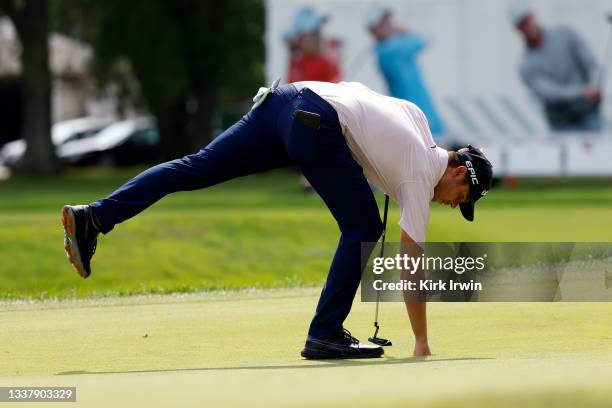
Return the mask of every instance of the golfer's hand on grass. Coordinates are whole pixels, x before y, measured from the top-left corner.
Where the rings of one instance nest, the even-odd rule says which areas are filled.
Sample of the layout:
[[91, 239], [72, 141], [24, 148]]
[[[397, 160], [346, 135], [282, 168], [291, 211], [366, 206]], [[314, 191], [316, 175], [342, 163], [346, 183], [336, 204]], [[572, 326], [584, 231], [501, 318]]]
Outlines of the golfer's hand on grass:
[[413, 356], [427, 356], [431, 355], [431, 352], [427, 341], [419, 341], [417, 340], [414, 347]]
[[[425, 303], [424, 293], [419, 292], [409, 293], [404, 292], [404, 299], [411, 326], [416, 339], [415, 347], [413, 353], [414, 356], [430, 356], [431, 352], [428, 344], [427, 335], [426, 302]], [[402, 229], [400, 238], [401, 246], [401, 252], [415, 258], [422, 256], [423, 252], [419, 245]], [[409, 279], [417, 282], [424, 277], [422, 270], [418, 270], [416, 273], [412, 274], [406, 271], [401, 272], [402, 279]]]

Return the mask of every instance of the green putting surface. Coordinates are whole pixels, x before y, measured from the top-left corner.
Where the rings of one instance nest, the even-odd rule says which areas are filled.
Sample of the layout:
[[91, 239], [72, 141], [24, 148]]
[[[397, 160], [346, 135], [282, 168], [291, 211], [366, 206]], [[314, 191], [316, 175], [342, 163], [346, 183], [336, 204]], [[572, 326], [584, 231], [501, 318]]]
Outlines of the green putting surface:
[[[612, 308], [607, 303], [533, 303], [429, 304], [431, 358], [410, 358], [412, 341], [408, 321], [401, 303], [382, 304], [382, 335], [394, 340], [383, 358], [370, 361], [304, 361], [299, 356], [319, 289], [282, 289], [269, 291], [110, 298], [53, 302], [7, 302], [0, 304], [0, 386], [77, 386], [77, 404], [66, 402], [65, 406], [286, 406], [378, 406], [485, 407], [609, 406], [612, 399]], [[346, 327], [364, 341], [370, 334], [374, 304], [356, 301]]]

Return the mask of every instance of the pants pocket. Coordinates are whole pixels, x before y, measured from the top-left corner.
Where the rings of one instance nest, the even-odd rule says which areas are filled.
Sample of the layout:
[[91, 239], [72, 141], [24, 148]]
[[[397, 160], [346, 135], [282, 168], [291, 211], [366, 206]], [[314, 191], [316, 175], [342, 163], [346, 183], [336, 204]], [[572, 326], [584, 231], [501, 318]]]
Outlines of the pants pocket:
[[303, 111], [298, 109], [294, 111], [292, 124], [288, 142], [288, 154], [295, 162], [304, 164], [313, 163], [317, 158], [317, 143], [319, 135], [320, 125], [320, 116], [314, 113]]

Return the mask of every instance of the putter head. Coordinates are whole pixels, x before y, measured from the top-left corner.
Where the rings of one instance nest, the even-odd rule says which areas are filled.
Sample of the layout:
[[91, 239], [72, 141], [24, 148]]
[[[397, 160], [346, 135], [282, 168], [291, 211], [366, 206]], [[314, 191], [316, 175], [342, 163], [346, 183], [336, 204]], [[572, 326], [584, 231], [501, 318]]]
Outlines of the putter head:
[[374, 336], [368, 338], [368, 341], [372, 343], [383, 347], [388, 346], [392, 346], [392, 342], [388, 339], [381, 338], [379, 337]]

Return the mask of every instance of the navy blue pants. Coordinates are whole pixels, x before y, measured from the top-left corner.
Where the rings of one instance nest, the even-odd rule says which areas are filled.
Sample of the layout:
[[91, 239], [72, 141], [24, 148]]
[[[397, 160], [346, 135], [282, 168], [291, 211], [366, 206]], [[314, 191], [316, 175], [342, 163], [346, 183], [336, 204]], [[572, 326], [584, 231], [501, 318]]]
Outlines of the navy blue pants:
[[[262, 105], [251, 111], [199, 152], [150, 168], [129, 181], [107, 197], [90, 204], [101, 223], [103, 233], [108, 233], [116, 225], [136, 215], [169, 193], [200, 189], [234, 178], [285, 166], [296, 165], [325, 202], [338, 224], [341, 233], [340, 240], [309, 331], [309, 336], [322, 339], [335, 335], [342, 329], [342, 324], [348, 315], [360, 281], [361, 271], [361, 242], [376, 242], [381, 235], [382, 224], [375, 199], [359, 165], [352, 157], [341, 130], [336, 111], [326, 101], [307, 88], [298, 91], [292, 84], [282, 86], [268, 96]], [[296, 108], [321, 115], [321, 124], [318, 131], [294, 121], [293, 114]]]

